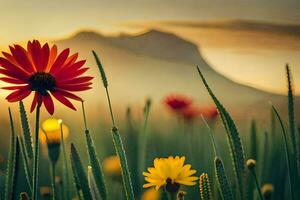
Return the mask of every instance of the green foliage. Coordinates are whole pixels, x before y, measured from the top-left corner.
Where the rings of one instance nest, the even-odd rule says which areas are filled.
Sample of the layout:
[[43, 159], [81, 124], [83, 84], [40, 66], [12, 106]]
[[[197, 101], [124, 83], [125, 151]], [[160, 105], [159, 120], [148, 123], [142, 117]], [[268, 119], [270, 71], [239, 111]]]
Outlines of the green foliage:
[[280, 124], [282, 131], [284, 139], [285, 149], [286, 156], [288, 169], [288, 179], [290, 188], [291, 198], [293, 200], [295, 199], [294, 190], [294, 185], [292, 177], [293, 170], [292, 172], [292, 166], [289, 149], [287, 135], [284, 127], [283, 122], [276, 108], [272, 105], [273, 112], [274, 112], [277, 118], [280, 123]]
[[112, 130], [112, 135], [115, 148], [116, 152], [120, 159], [121, 165], [122, 176], [123, 182], [126, 198], [128, 200], [133, 200], [135, 199], [134, 196], [130, 174], [129, 168], [127, 162], [126, 154], [123, 145], [122, 140], [117, 127], [113, 127]]
[[23, 143], [23, 139], [20, 135], [16, 136], [18, 137], [18, 141], [20, 149], [20, 150], [22, 156], [24, 168], [26, 178], [28, 186], [30, 190], [31, 192], [32, 190], [32, 177], [31, 170], [29, 164], [28, 157], [26, 156], [24, 142]]
[[138, 169], [138, 173], [141, 175], [144, 170], [145, 170], [146, 166], [145, 166], [147, 154], [147, 141], [148, 139], [147, 128], [149, 116], [151, 105], [151, 101], [149, 98], [146, 102], [144, 109], [144, 121], [142, 129], [138, 137], [139, 137], [138, 142], [138, 158], [139, 162]]
[[94, 142], [89, 132], [89, 130], [85, 130], [86, 141], [87, 143], [87, 147], [89, 158], [89, 162], [91, 166], [92, 174], [93, 172], [94, 181], [96, 182], [95, 186], [97, 186], [97, 189], [100, 193], [103, 200], [106, 200], [107, 198], [107, 193], [106, 184], [104, 178], [104, 177], [101, 166], [97, 157], [96, 151], [94, 146]]
[[102, 199], [99, 191], [98, 188], [97, 184], [94, 177], [93, 171], [91, 166], [88, 166], [88, 180], [89, 186], [93, 200], [98, 200]]
[[214, 162], [214, 166], [215, 170], [216, 178], [221, 196], [223, 200], [233, 200], [233, 194], [227, 178], [222, 160], [220, 158], [216, 157]]
[[[84, 198], [86, 200], [91, 200], [92, 198], [88, 183], [87, 174], [86, 176], [85, 170], [82, 164], [81, 160], [77, 151], [74, 145], [75, 144], [71, 144], [71, 161], [74, 177], [76, 184], [76, 188], [81, 190]], [[80, 191], [77, 191], [77, 193], [80, 193]]]
[[201, 200], [211, 200], [213, 199], [212, 196], [211, 188], [209, 178], [207, 173], [202, 173], [200, 177], [200, 194]]
[[102, 65], [98, 56], [95, 51], [92, 51], [93, 54], [95, 59], [100, 72], [104, 87], [106, 88], [108, 87], [108, 83], [104, 69]]
[[231, 155], [233, 162], [234, 169], [236, 176], [237, 183], [239, 188], [240, 198], [244, 198], [245, 166], [245, 160], [244, 149], [237, 129], [234, 122], [229, 114], [223, 106], [215, 96], [211, 89], [210, 88], [206, 80], [198, 67], [198, 71], [203, 82], [207, 90], [216, 105], [219, 112], [227, 133], [230, 148], [231, 152]]
[[253, 120], [251, 124], [251, 137], [250, 135], [251, 144], [250, 149], [251, 147], [250, 152], [250, 158], [255, 159], [253, 160], [257, 160], [257, 150], [258, 146], [257, 141], [257, 131], [256, 122]]
[[10, 146], [7, 164], [6, 176], [5, 189], [5, 200], [12, 200], [15, 192], [15, 178], [16, 174], [17, 158], [18, 154], [17, 143], [17, 137], [16, 137], [14, 125], [12, 116], [10, 108], [9, 109], [9, 115], [11, 131]]
[[25, 155], [28, 156], [27, 160], [32, 159], [33, 157], [33, 150], [32, 139], [27, 116], [26, 111], [24, 107], [24, 105], [22, 101], [20, 101], [19, 104], [20, 116], [23, 133], [25, 148]]
[[289, 122], [289, 126], [290, 138], [292, 145], [292, 151], [294, 160], [296, 167], [295, 171], [296, 169], [298, 172], [298, 177], [300, 174], [300, 159], [299, 148], [298, 137], [296, 129], [295, 119], [294, 102], [293, 87], [291, 73], [288, 64], [286, 65], [286, 69], [288, 88], [288, 104]]

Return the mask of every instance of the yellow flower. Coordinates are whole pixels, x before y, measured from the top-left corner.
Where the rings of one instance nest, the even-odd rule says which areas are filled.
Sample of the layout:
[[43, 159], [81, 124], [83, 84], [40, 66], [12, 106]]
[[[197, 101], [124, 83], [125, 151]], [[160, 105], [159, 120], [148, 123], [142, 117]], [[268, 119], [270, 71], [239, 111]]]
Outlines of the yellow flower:
[[120, 160], [118, 156], [114, 155], [114, 156], [107, 157], [103, 162], [102, 165], [103, 163], [103, 169], [106, 174], [111, 175], [121, 175], [121, 167]]
[[[40, 142], [43, 144], [49, 143], [52, 144], [60, 143], [61, 132], [61, 128], [60, 126], [62, 122], [60, 119], [52, 118], [50, 118], [46, 120], [41, 124], [41, 129], [39, 130], [40, 136]], [[68, 127], [64, 124], [62, 124], [64, 139], [68, 137], [69, 131]], [[47, 139], [45, 134], [45, 133], [47, 134]], [[48, 142], [47, 140], [48, 138]]]
[[153, 187], [157, 190], [164, 186], [167, 191], [171, 193], [177, 193], [180, 187], [180, 185], [184, 185], [191, 186], [196, 184], [195, 180], [198, 180], [198, 177], [193, 176], [196, 172], [196, 170], [192, 170], [190, 164], [184, 164], [185, 160], [185, 157], [177, 157], [179, 156], [173, 157], [171, 156], [167, 158], [156, 158], [154, 161], [154, 167], [148, 168], [148, 172], [144, 172], [145, 179], [148, 183], [143, 185], [144, 188]]
[[142, 200], [159, 200], [160, 196], [160, 192], [159, 192], [156, 190], [152, 188], [150, 189], [148, 189], [144, 192], [143, 193], [141, 199]]

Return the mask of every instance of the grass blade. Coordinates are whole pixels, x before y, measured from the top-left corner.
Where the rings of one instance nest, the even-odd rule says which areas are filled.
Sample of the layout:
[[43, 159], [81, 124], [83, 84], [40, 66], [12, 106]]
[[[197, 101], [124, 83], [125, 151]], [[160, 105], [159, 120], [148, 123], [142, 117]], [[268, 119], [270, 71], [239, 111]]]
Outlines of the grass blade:
[[210, 200], [214, 199], [212, 198], [212, 194], [211, 190], [210, 183], [208, 176], [208, 174], [206, 173], [202, 173], [200, 177], [200, 194], [201, 200]]
[[[73, 171], [76, 182], [76, 184], [79, 184], [76, 187], [81, 189], [83, 196], [85, 200], [91, 200], [92, 198], [88, 183], [87, 175], [86, 174], [80, 158], [78, 153], [74, 145], [75, 144], [71, 144], [71, 162], [73, 166]], [[78, 193], [80, 193], [79, 190]]]
[[[138, 174], [141, 175], [143, 175], [142, 174], [145, 169], [147, 153], [147, 143], [148, 137], [147, 132], [147, 128], [149, 117], [150, 110], [151, 106], [151, 100], [149, 99], [147, 99], [144, 109], [144, 121], [142, 129], [138, 137], [138, 158], [139, 162], [138, 169]], [[141, 176], [140, 184], [141, 182], [142, 184], [143, 177]]]
[[129, 200], [133, 200], [135, 199], [134, 196], [130, 174], [129, 168], [127, 162], [126, 154], [124, 148], [121, 137], [119, 133], [119, 131], [117, 127], [113, 127], [112, 130], [112, 134], [113, 140], [117, 155], [119, 156], [121, 164], [121, 168], [122, 174], [123, 183], [125, 191], [126, 199]]
[[298, 135], [296, 133], [295, 117], [294, 106], [294, 102], [293, 87], [291, 73], [288, 64], [286, 65], [286, 69], [288, 88], [288, 104], [289, 122], [289, 128], [290, 136], [292, 144], [292, 150], [294, 155], [295, 161], [297, 167], [298, 175], [300, 175], [300, 160], [298, 139]]
[[91, 166], [90, 170], [92, 170], [92, 171], [95, 183], [96, 182], [95, 186], [97, 186], [97, 189], [100, 193], [103, 200], [106, 200], [107, 198], [107, 193], [106, 184], [104, 178], [103, 171], [100, 164], [99, 160], [98, 160], [94, 145], [93, 139], [92, 139], [90, 134], [88, 130], [85, 130], [85, 134], [86, 138], [88, 152], [89, 158], [89, 162]]
[[102, 65], [98, 56], [95, 51], [92, 51], [93, 54], [95, 59], [100, 72], [103, 84], [106, 89], [108, 87], [108, 83], [104, 69]]
[[9, 109], [9, 114], [11, 133], [10, 144], [9, 149], [10, 147], [9, 152], [7, 163], [6, 179], [5, 186], [5, 200], [8, 200], [13, 199], [14, 192], [15, 186], [15, 178], [17, 162], [17, 138], [15, 132], [13, 120], [10, 108]]
[[273, 113], [274, 111], [275, 115], [277, 118], [279, 120], [283, 135], [284, 138], [285, 150], [287, 160], [288, 172], [288, 176], [289, 184], [290, 188], [291, 198], [293, 200], [295, 199], [294, 190], [293, 192], [294, 185], [291, 176], [292, 169], [291, 166], [291, 162], [289, 149], [288, 144], [287, 135], [284, 127], [283, 122], [276, 108], [272, 105]]
[[217, 157], [216, 156], [214, 163], [216, 179], [218, 184], [219, 190], [221, 194], [222, 199], [225, 200], [233, 200], [233, 194], [226, 175], [222, 160]]
[[24, 105], [22, 101], [20, 101], [19, 104], [20, 114], [21, 122], [23, 133], [25, 148], [26, 151], [25, 152], [29, 159], [28, 160], [33, 158], [33, 150], [32, 139], [27, 117], [26, 110], [25, 111]]
[[20, 149], [21, 154], [23, 159], [23, 162], [25, 174], [28, 186], [30, 190], [31, 193], [32, 191], [32, 176], [31, 171], [29, 165], [28, 157], [26, 156], [25, 147], [23, 139], [20, 135], [16, 136], [18, 137], [18, 141]]
[[256, 122], [253, 120], [251, 123], [250, 139], [251, 145], [250, 154], [250, 158], [255, 159], [253, 160], [257, 160], [257, 153], [258, 149], [256, 148], [258, 148], [257, 139], [257, 131]]
[[98, 200], [102, 199], [100, 195], [100, 193], [98, 189], [97, 184], [94, 177], [93, 171], [91, 166], [88, 166], [88, 181], [90, 189], [93, 199], [94, 200]]
[[240, 199], [241, 198], [246, 198], [244, 197], [245, 167], [245, 160], [244, 149], [237, 129], [233, 120], [229, 114], [213, 93], [198, 66], [198, 71], [201, 78], [208, 92], [216, 105], [219, 112], [225, 128], [226, 129], [228, 141], [233, 162], [234, 170], [236, 177], [237, 184], [239, 188]]
[[100, 60], [95, 51], [92, 51], [99, 69], [106, 92], [112, 122], [113, 126], [112, 131], [112, 136], [115, 149], [116, 152], [120, 159], [121, 165], [122, 178], [125, 192], [126, 199], [129, 200], [134, 200], [134, 194], [132, 186], [132, 183], [130, 175], [129, 167], [128, 167], [126, 155], [122, 140], [115, 122], [114, 115], [112, 110], [112, 106], [108, 89], [108, 83], [104, 69], [100, 61]]

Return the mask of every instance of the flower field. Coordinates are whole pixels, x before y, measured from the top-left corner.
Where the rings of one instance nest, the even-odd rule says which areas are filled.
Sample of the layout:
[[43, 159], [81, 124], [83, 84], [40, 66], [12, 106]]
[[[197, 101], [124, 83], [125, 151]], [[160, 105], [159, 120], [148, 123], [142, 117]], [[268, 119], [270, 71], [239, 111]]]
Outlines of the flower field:
[[[286, 107], [289, 116], [281, 115], [277, 107], [270, 102], [270, 117], [264, 127], [258, 128], [255, 119], [241, 132], [238, 125], [210, 86], [214, 84], [207, 79], [200, 67], [195, 67], [195, 73], [199, 78], [199, 83], [204, 85], [214, 104], [207, 103], [200, 105], [191, 97], [177, 93], [167, 94], [161, 103], [166, 108], [163, 112], [169, 112], [172, 117], [166, 124], [151, 122], [152, 101], [150, 98], [146, 100], [143, 111], [142, 119], [136, 120], [133, 116], [133, 112], [129, 107], [123, 121], [119, 121], [110, 94], [110, 83], [97, 52], [91, 51], [95, 59], [94, 66], [85, 67], [85, 60], [78, 60], [78, 53], [70, 54], [70, 49], [59, 50], [56, 45], [50, 47], [48, 43], [41, 44], [38, 40], [29, 41], [26, 48], [19, 45], [10, 46], [10, 53], [4, 52], [0, 59], [0, 80], [8, 84], [3, 89], [10, 91], [6, 99], [10, 104], [19, 104], [19, 110], [8, 109], [7, 117], [10, 125], [10, 141], [7, 159], [3, 161], [5, 171], [0, 180], [0, 199], [8, 200], [15, 199], [41, 199], [66, 200], [70, 199], [89, 200], [184, 200], [206, 200], [221, 199], [225, 200], [254, 199], [265, 200], [300, 199], [300, 127], [295, 115], [292, 72], [287, 64], [286, 69], [287, 88]], [[94, 77], [86, 75], [91, 67], [98, 68], [102, 79], [97, 81], [101, 82], [105, 96], [99, 97], [106, 99], [110, 117], [110, 123], [92, 131], [89, 126], [89, 114], [85, 109], [85, 105], [89, 104], [89, 99], [83, 99], [75, 93], [93, 90], [91, 81]], [[56, 106], [53, 98], [67, 109], [77, 110], [77, 117], [81, 117], [83, 126], [76, 134], [81, 134], [85, 140], [78, 144], [70, 139], [72, 125], [64, 122], [63, 115], [60, 120], [51, 116], [55, 113]], [[35, 95], [28, 109], [23, 102], [31, 94]], [[19, 117], [22, 132], [17, 132], [15, 116]], [[94, 139], [98, 132], [104, 133], [100, 142]], [[47, 113], [49, 119], [41, 120], [41, 112]], [[81, 102], [81, 107], [75, 107], [72, 101]], [[33, 121], [29, 119], [29, 115], [35, 116]]]

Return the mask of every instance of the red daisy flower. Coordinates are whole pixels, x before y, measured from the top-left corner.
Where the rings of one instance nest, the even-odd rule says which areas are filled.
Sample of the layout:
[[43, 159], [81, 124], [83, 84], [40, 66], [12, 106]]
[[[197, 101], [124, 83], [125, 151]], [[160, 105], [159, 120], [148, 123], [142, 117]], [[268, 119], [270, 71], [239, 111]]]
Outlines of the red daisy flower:
[[191, 106], [187, 107], [188, 108], [182, 110], [180, 113], [186, 121], [192, 121], [196, 118], [200, 116], [202, 114], [200, 108], [199, 108], [195, 106]]
[[14, 86], [3, 87], [5, 90], [15, 90], [5, 98], [10, 102], [14, 102], [22, 100], [34, 92], [34, 96], [31, 107], [31, 112], [36, 108], [34, 107], [44, 104], [48, 112], [52, 115], [54, 112], [54, 104], [52, 98], [52, 96], [71, 109], [76, 110], [76, 109], [69, 99], [81, 101], [83, 100], [72, 92], [82, 91], [90, 89], [91, 81], [94, 77], [86, 76], [82, 76], [89, 68], [82, 66], [85, 64], [85, 60], [77, 61], [78, 53], [69, 56], [70, 50], [66, 49], [59, 53], [58, 53], [56, 44], [50, 48], [47, 42], [42, 47], [38, 40], [28, 41], [27, 49], [25, 49], [19, 45], [10, 46], [10, 53], [2, 52], [4, 57], [0, 57], [0, 74], [6, 76], [0, 78], [3, 81], [7, 83], [14, 84]]
[[179, 111], [188, 107], [193, 103], [192, 99], [183, 95], [175, 94], [171, 94], [164, 99], [164, 103], [170, 108], [175, 111]]
[[217, 108], [216, 108], [212, 106], [213, 107], [208, 107], [204, 109], [203, 110], [202, 112], [204, 117], [210, 120], [214, 120], [216, 119], [218, 115], [218, 111]]

